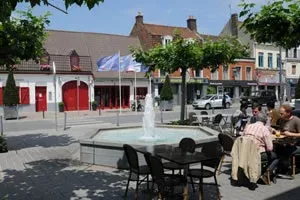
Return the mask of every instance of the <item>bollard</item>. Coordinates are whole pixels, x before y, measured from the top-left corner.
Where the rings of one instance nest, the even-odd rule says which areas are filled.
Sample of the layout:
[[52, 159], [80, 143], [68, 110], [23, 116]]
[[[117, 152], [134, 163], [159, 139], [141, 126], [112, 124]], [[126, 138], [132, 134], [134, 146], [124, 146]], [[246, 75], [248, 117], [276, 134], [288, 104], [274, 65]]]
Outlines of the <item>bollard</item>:
[[67, 124], [67, 114], [68, 113], [64, 112], [64, 130], [66, 130], [67, 126], [66, 128]]
[[1, 136], [3, 136], [3, 129], [4, 131], [3, 126], [3, 116], [0, 116], [0, 124], [1, 128], [0, 126], [1, 132]]
[[43, 119], [45, 119], [45, 111], [44, 109], [42, 115], [43, 113]]
[[187, 110], [187, 104], [185, 107], [185, 119], [189, 118], [188, 117]]
[[160, 112], [161, 110], [161, 123], [163, 123], [163, 113], [161, 108]]
[[117, 122], [116, 120], [116, 125], [119, 126], [119, 112], [117, 112], [117, 120], [116, 118]]
[[216, 113], [213, 111], [215, 111], [213, 106], [212, 109], [212, 114]]
[[101, 116], [101, 107], [99, 107], [99, 116]]

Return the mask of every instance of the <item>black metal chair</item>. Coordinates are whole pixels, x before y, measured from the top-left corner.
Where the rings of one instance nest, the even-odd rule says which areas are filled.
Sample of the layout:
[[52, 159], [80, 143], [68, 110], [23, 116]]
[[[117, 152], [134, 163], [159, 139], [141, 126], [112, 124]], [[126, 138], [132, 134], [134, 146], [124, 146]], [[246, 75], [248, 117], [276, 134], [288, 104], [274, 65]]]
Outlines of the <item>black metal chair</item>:
[[[211, 122], [210, 121], [209, 117], [202, 117], [202, 119], [201, 124], [203, 125], [207, 125]], [[208, 115], [208, 112], [206, 111], [201, 111], [200, 114], [203, 115]]]
[[223, 132], [222, 125], [221, 127], [221, 122], [223, 118], [222, 114], [220, 113], [216, 115], [213, 120], [208, 126], [211, 128], [216, 129], [221, 132]]
[[160, 159], [154, 156], [153, 156], [149, 153], [145, 153], [144, 155], [147, 163], [150, 169], [152, 180], [157, 186], [158, 190], [158, 198], [163, 200], [165, 196], [168, 196], [168, 191], [170, 191], [170, 195], [174, 195], [173, 192], [174, 187], [179, 186], [184, 186], [187, 184], [187, 180], [183, 175], [165, 174], [164, 172], [164, 168], [163, 164]]
[[[193, 153], [195, 150], [196, 145], [195, 141], [191, 138], [184, 138], [180, 141], [179, 145], [179, 149], [180, 148], [182, 152], [186, 152]], [[175, 170], [179, 170], [179, 174], [181, 174], [181, 172], [184, 168], [184, 166], [183, 165], [179, 165], [173, 162], [167, 162], [163, 163], [164, 168], [168, 170], [172, 170], [172, 174], [176, 173], [175, 172]]]
[[[214, 179], [214, 183], [207, 183], [205, 184], [215, 185], [217, 191], [218, 199], [221, 199], [216, 176], [217, 174], [218, 167], [220, 163], [222, 154], [221, 145], [220, 147], [219, 143], [215, 142], [216, 143], [204, 143], [202, 147], [202, 153], [204, 153], [204, 155], [209, 157], [213, 159], [201, 162], [201, 168], [189, 169], [188, 174], [187, 174], [190, 178], [193, 190], [195, 192], [194, 184], [193, 182], [193, 178], [195, 178], [199, 179], [199, 191], [201, 194], [198, 195], [202, 195], [202, 200], [203, 198], [203, 179], [205, 178], [209, 178], [213, 177]], [[212, 169], [207, 169], [202, 168], [205, 166], [210, 168]]]
[[219, 141], [222, 147], [222, 155], [220, 163], [218, 170], [219, 171], [218, 175], [219, 174], [221, 173], [221, 169], [225, 158], [225, 156], [231, 156], [231, 152], [234, 142], [234, 138], [227, 134], [222, 133], [221, 132], [218, 136]]
[[[149, 191], [149, 180], [150, 170], [148, 166], [139, 166], [139, 162], [137, 153], [135, 149], [131, 146], [127, 144], [124, 144], [123, 147], [129, 166], [129, 175], [126, 188], [125, 195], [124, 195], [126, 198], [130, 181], [136, 181], [136, 187], [135, 194], [135, 198], [138, 199], [138, 188], [140, 184], [146, 180], [147, 184], [147, 188]], [[145, 176], [144, 178], [140, 179], [140, 176]], [[136, 174], [136, 177], [131, 175], [134, 174], [132, 173]]]

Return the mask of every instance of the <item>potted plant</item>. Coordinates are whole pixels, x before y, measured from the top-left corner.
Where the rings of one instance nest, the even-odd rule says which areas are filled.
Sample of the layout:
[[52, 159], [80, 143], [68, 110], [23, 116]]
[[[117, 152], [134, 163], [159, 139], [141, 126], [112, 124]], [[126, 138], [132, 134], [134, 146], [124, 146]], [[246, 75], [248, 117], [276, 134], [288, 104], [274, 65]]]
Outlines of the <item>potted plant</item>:
[[97, 109], [98, 104], [97, 101], [93, 101], [92, 104], [92, 110], [94, 111], [98, 110]]
[[63, 102], [59, 102], [58, 104], [59, 112], [64, 112], [64, 103]]
[[19, 95], [19, 91], [17, 87], [16, 86], [15, 80], [14, 78], [12, 69], [9, 69], [8, 76], [6, 83], [6, 85], [4, 88], [3, 96], [3, 100], [4, 108], [3, 106], [4, 114], [4, 118], [7, 119], [17, 119], [18, 117], [18, 113]]
[[169, 75], [167, 75], [161, 91], [160, 94], [160, 110], [172, 110], [173, 108], [173, 94], [170, 81]]
[[298, 109], [296, 110], [300, 109], [300, 77], [299, 77], [295, 90], [295, 109]]

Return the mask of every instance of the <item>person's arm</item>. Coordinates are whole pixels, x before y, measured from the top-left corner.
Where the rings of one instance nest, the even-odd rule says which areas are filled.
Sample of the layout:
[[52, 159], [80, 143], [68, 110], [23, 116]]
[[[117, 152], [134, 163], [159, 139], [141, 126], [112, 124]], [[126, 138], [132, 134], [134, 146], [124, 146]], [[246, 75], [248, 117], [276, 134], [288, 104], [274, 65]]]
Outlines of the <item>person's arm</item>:
[[282, 133], [286, 136], [291, 137], [300, 137], [300, 120], [297, 120], [295, 126], [295, 127], [297, 131], [296, 133], [293, 133], [289, 131], [285, 131]]
[[272, 136], [268, 129], [267, 128], [262, 131], [264, 131], [263, 135], [264, 133], [264, 139], [266, 146], [266, 151], [273, 151], [273, 145]]

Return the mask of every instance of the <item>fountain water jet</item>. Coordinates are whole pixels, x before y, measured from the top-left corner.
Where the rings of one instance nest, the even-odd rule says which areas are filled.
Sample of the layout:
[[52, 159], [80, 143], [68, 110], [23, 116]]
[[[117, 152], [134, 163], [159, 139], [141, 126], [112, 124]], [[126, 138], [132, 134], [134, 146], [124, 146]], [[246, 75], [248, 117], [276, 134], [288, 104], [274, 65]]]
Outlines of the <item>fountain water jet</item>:
[[148, 93], [146, 96], [145, 101], [145, 107], [143, 121], [143, 125], [144, 135], [138, 139], [145, 141], [154, 142], [161, 139], [158, 135], [155, 134], [155, 114], [153, 106], [153, 100], [151, 94]]

